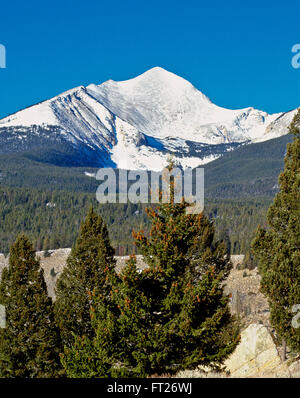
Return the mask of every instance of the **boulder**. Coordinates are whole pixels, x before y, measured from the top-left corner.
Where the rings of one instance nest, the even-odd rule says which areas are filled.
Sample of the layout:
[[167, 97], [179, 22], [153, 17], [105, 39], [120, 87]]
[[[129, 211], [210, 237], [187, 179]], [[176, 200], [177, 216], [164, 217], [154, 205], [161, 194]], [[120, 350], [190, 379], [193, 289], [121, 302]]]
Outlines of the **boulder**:
[[241, 340], [235, 351], [232, 354], [225, 362], [225, 366], [230, 373], [231, 377], [290, 377], [289, 372], [287, 367], [281, 360], [271, 335], [266, 327], [260, 324], [250, 324], [241, 334]]

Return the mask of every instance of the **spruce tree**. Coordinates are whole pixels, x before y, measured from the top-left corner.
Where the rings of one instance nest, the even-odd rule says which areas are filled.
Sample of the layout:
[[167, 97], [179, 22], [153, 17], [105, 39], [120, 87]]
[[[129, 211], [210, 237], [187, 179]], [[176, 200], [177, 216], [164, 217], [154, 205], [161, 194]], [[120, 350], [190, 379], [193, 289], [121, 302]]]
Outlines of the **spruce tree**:
[[61, 343], [58, 329], [55, 324], [52, 300], [47, 296], [47, 289], [39, 262], [35, 256], [35, 252], [31, 243], [26, 236], [22, 234], [10, 248], [9, 267], [4, 269], [0, 286], [0, 303], [5, 306], [6, 314], [6, 327], [0, 330], [0, 377], [57, 377], [63, 374], [59, 356], [61, 349]]
[[67, 260], [66, 265], [62, 273], [57, 282], [56, 289], [55, 316], [60, 329], [64, 346], [70, 346], [73, 342], [73, 335], [93, 337], [94, 333], [91, 323], [90, 314], [90, 310], [93, 305], [93, 296], [99, 291], [104, 295], [109, 294], [107, 290], [107, 271], [114, 270], [115, 261], [114, 258], [114, 250], [110, 243], [107, 227], [100, 216], [96, 214], [92, 207], [81, 225], [78, 238]]
[[284, 164], [284, 170], [279, 177], [280, 189], [267, 213], [268, 231], [259, 227], [252, 245], [259, 264], [259, 271], [261, 275], [261, 290], [268, 298], [270, 309], [270, 320], [278, 336], [294, 350], [300, 353], [300, 328], [294, 327], [292, 321], [294, 316], [293, 309], [294, 305], [300, 304], [300, 109], [290, 127], [290, 133], [294, 134], [293, 142], [288, 144]]
[[[137, 247], [149, 266], [140, 276], [141, 291], [145, 298], [144, 310], [148, 317], [145, 328], [141, 325], [146, 321], [141, 313], [140, 323], [141, 331], [137, 334], [139, 345], [131, 341], [131, 345], [136, 351], [132, 357], [128, 351], [128, 363], [142, 375], [173, 373], [185, 369], [193, 369], [200, 365], [206, 365], [218, 369], [234, 349], [239, 340], [238, 326], [230, 312], [228, 304], [229, 298], [224, 295], [223, 284], [231, 269], [230, 259], [223, 243], [213, 243], [214, 233], [214, 226], [203, 214], [193, 215], [186, 214], [187, 203], [174, 204], [171, 197], [171, 203], [163, 204], [156, 209], [148, 209], [148, 216], [152, 225], [149, 238], [142, 232], [135, 235]], [[129, 296], [129, 305], [126, 307], [127, 295], [115, 297], [121, 302], [119, 304], [129, 319], [136, 310], [130, 306], [135, 294]]]
[[147, 210], [152, 226], [148, 238], [142, 231], [134, 235], [139, 250], [149, 267], [137, 273], [136, 260], [133, 255], [119, 276], [111, 279], [111, 287], [109, 300], [100, 299], [92, 314], [96, 335], [92, 340], [77, 338], [76, 343], [65, 355], [64, 364], [69, 375], [80, 377], [137, 376], [143, 377], [155, 374], [174, 373], [182, 369], [193, 369], [200, 365], [208, 365], [218, 370], [225, 360], [235, 348], [239, 340], [238, 325], [230, 313], [227, 297], [223, 294], [223, 283], [231, 268], [230, 260], [223, 244], [213, 244], [214, 230], [213, 224], [202, 214], [186, 214], [187, 203], [174, 203], [171, 196], [170, 202]]

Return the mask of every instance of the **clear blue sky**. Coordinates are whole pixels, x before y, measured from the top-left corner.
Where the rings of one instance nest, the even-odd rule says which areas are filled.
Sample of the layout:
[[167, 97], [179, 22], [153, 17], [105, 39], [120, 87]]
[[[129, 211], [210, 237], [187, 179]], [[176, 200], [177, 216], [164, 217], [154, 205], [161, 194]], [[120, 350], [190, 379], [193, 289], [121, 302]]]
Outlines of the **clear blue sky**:
[[0, 69], [0, 117], [58, 94], [75, 86], [102, 82], [109, 79], [124, 80], [135, 76], [154, 66], [161, 66], [187, 79], [218, 105], [234, 109], [252, 106], [270, 112], [287, 111], [300, 105], [300, 69], [293, 69], [291, 65], [291, 47], [300, 42], [300, 30], [299, 26], [300, 2], [296, 0], [272, 1], [254, 0], [250, 1], [152, 0], [145, 1], [137, 0], [79, 0], [39, 0], [17, 1], [1, 2], [0, 13], [0, 43], [7, 47], [7, 69]]

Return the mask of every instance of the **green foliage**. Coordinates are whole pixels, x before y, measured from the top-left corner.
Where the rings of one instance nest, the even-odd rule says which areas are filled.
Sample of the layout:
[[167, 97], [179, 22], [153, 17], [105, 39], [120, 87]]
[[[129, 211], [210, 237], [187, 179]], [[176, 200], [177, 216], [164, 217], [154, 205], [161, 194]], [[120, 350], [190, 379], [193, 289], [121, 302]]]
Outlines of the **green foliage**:
[[[145, 205], [128, 203], [124, 204], [99, 204], [93, 194], [62, 192], [55, 192], [0, 187], [0, 252], [8, 253], [9, 247], [14, 241], [16, 236], [22, 232], [29, 236], [36, 250], [49, 250], [67, 247], [72, 247], [76, 240], [80, 225], [91, 205], [102, 217], [108, 226], [110, 236], [117, 255], [127, 255], [136, 251], [132, 243], [132, 231], [139, 229], [149, 230], [149, 221], [145, 212]], [[247, 252], [250, 248], [250, 243], [259, 222], [265, 219], [265, 215], [271, 199], [243, 199], [205, 200], [205, 212], [208, 217], [215, 222], [216, 230], [215, 240], [224, 240], [231, 253], [238, 254]]]
[[280, 190], [269, 209], [267, 216], [269, 227], [268, 231], [259, 227], [253, 244], [253, 248], [259, 262], [259, 270], [261, 274], [261, 289], [269, 299], [271, 322], [280, 338], [286, 341], [291, 348], [300, 352], [300, 328], [292, 327], [292, 319], [295, 314], [291, 311], [294, 304], [300, 304], [300, 224], [299, 220], [300, 210], [300, 134], [299, 130], [300, 122], [300, 110], [294, 120], [290, 129], [294, 136], [293, 142], [288, 144], [285, 159], [285, 167], [279, 178]]
[[[57, 167], [49, 158], [45, 159], [44, 152], [40, 156], [26, 152], [0, 154], [0, 252], [7, 253], [17, 234], [24, 231], [33, 242], [36, 250], [56, 249], [60, 247], [71, 247], [75, 242], [80, 223], [86, 214], [91, 204], [101, 214], [108, 226], [111, 238], [117, 254], [124, 255], [132, 253], [131, 235], [132, 229], [149, 228], [143, 206], [138, 204], [112, 204], [100, 205], [96, 202], [95, 193], [99, 183], [96, 179], [86, 176], [84, 172], [96, 173], [98, 169], [89, 167]], [[245, 253], [250, 250], [249, 243], [253, 237], [258, 223], [265, 219], [267, 208], [278, 189], [276, 179], [283, 166], [283, 158], [287, 142], [291, 140], [290, 134], [267, 142], [243, 146], [204, 166], [205, 170], [205, 213], [216, 220], [216, 239], [225, 238], [232, 253]], [[46, 206], [48, 202], [57, 205], [54, 207]]]
[[135, 234], [136, 243], [149, 268], [139, 273], [136, 268], [136, 260], [133, 255], [119, 276], [110, 272], [109, 277], [111, 288], [109, 298], [99, 291], [97, 305], [92, 313], [93, 325], [96, 335], [93, 339], [76, 337], [74, 346], [64, 352], [63, 363], [71, 377], [145, 377], [153, 374], [174, 373], [182, 369], [195, 368], [199, 365], [209, 365], [218, 369], [234, 349], [239, 341], [238, 325], [229, 312], [228, 297], [224, 296], [222, 285], [231, 268], [230, 260], [223, 244], [213, 244], [214, 230], [213, 225], [203, 214], [197, 215], [186, 214], [187, 203], [176, 204], [172, 203], [163, 204], [156, 209], [148, 209], [147, 213], [152, 226], [148, 238], [142, 231]]
[[0, 252], [8, 253], [9, 247], [14, 241], [15, 237], [21, 232], [26, 233], [33, 242], [36, 250], [49, 250], [67, 247], [72, 247], [76, 240], [81, 223], [92, 205], [109, 226], [109, 230], [113, 245], [124, 255], [132, 252], [132, 243], [131, 234], [133, 229], [144, 225], [146, 218], [142, 205], [129, 203], [123, 204], [99, 204], [96, 200], [95, 194], [72, 193], [66, 192], [51, 192], [0, 187]]
[[93, 329], [91, 325], [90, 314], [90, 310], [94, 303], [93, 297], [96, 295], [99, 289], [103, 295], [107, 284], [107, 276], [109, 272], [114, 272], [115, 261], [113, 257], [114, 251], [110, 244], [108, 234], [107, 228], [101, 217], [91, 208], [86, 218], [80, 228], [80, 232], [76, 243], [69, 256], [65, 267], [57, 282], [56, 287], [55, 316], [60, 329], [63, 342], [65, 346], [70, 346], [73, 341], [72, 333], [76, 333], [76, 335], [89, 337], [93, 336]]
[[[197, 215], [190, 215], [186, 214], [187, 203], [176, 204], [172, 203], [160, 205], [157, 210], [151, 209], [148, 212], [152, 227], [148, 238], [142, 232], [135, 235], [137, 245], [149, 267], [140, 277], [142, 283], [141, 290], [147, 299], [146, 313], [150, 316], [149, 327], [143, 328], [151, 331], [148, 337], [146, 331], [146, 341], [150, 342], [146, 355], [143, 340], [135, 357], [138, 366], [137, 358], [141, 357], [143, 361], [142, 370], [147, 374], [156, 373], [161, 374], [166, 372], [173, 373], [179, 370], [196, 368], [200, 364], [218, 368], [236, 346], [238, 339], [237, 326], [229, 311], [228, 302], [228, 297], [224, 297], [222, 283], [227, 276], [231, 268], [231, 264], [223, 244], [213, 243], [214, 233], [213, 224], [203, 214]], [[126, 316], [131, 317], [130, 306]], [[140, 317], [140, 327], [145, 320]]]
[[47, 295], [47, 290], [43, 275], [43, 271], [35, 257], [35, 253], [29, 239], [22, 235], [16, 241], [10, 250], [9, 267], [4, 269], [0, 289], [0, 303], [6, 307], [6, 328], [0, 330], [0, 377], [59, 377], [62, 373], [62, 368], [60, 364], [59, 354], [61, 347], [58, 329], [55, 325], [52, 301]]
[[[27, 233], [38, 251], [73, 246], [80, 224], [92, 203], [96, 211], [91, 210], [81, 228], [79, 237], [73, 249], [57, 288], [56, 318], [60, 326], [65, 346], [61, 359], [69, 377], [122, 377], [169, 373], [203, 364], [219, 368], [236, 346], [238, 339], [238, 328], [228, 309], [228, 298], [223, 295], [222, 284], [231, 266], [226, 252], [246, 254], [246, 266], [250, 268], [256, 265], [248, 248], [255, 226], [264, 219], [270, 200], [260, 196], [272, 196], [277, 189], [274, 185], [274, 176], [281, 169], [283, 144], [290, 140], [290, 136], [241, 148], [205, 166], [206, 199], [205, 215], [193, 216], [185, 214], [185, 204], [169, 204], [148, 211], [149, 221], [141, 204], [98, 204], [95, 199], [97, 180], [84, 176], [84, 171], [96, 172], [95, 168], [59, 167], [49, 163], [60, 164], [65, 154], [55, 149], [47, 154], [47, 164], [43, 163], [44, 154], [36, 153], [0, 155], [0, 251], [6, 252], [20, 230]], [[8, 316], [6, 329], [0, 331], [0, 377], [56, 377], [63, 373], [57, 356], [62, 343], [55, 325], [51, 299], [47, 297], [45, 282], [33, 249], [28, 239], [23, 236], [11, 248], [10, 267], [4, 271], [0, 288], [0, 303], [5, 305]], [[284, 172], [280, 177], [281, 190], [268, 212], [269, 230], [259, 229], [254, 244], [262, 278], [262, 290], [269, 297], [272, 322], [279, 336], [287, 341], [290, 346], [299, 351], [300, 341], [299, 329], [291, 328], [292, 306], [300, 302], [299, 278], [299, 119], [299, 113], [290, 129], [295, 135], [293, 144], [288, 146]], [[138, 249], [144, 256], [150, 268], [140, 273], [136, 272], [136, 261], [133, 256], [119, 276], [114, 271], [113, 250], [108, 239], [108, 230], [121, 255], [132, 252], [130, 234], [136, 228], [144, 228], [145, 232], [135, 234]], [[96, 213], [100, 213], [108, 226], [107, 230], [102, 220]], [[67, 157], [65, 166], [73, 164]]]
[[[136, 340], [136, 332], [142, 334], [145, 326], [145, 323], [139, 332], [138, 328], [142, 325], [135, 323], [141, 308], [138, 303], [143, 302], [143, 295], [134, 288], [134, 300], [137, 305], [135, 306], [137, 313], [129, 317], [119, 319], [121, 308], [118, 307], [118, 295], [124, 287], [128, 293], [133, 290], [132, 284], [125, 284], [126, 276], [131, 272], [136, 275], [135, 263], [131, 259], [122, 279], [113, 273], [109, 273], [110, 296], [108, 297], [99, 291], [95, 298], [95, 305], [91, 310], [91, 321], [96, 335], [92, 338], [85, 336], [74, 335], [74, 343], [71, 347], [67, 347], [62, 358], [62, 362], [67, 373], [68, 377], [127, 377], [132, 376], [132, 371], [124, 366], [128, 352], [132, 352], [134, 356], [134, 346], [140, 342]], [[127, 336], [127, 341], [123, 338], [124, 334]], [[134, 287], [137, 287], [137, 279]], [[134, 376], [138, 375], [135, 371]]]

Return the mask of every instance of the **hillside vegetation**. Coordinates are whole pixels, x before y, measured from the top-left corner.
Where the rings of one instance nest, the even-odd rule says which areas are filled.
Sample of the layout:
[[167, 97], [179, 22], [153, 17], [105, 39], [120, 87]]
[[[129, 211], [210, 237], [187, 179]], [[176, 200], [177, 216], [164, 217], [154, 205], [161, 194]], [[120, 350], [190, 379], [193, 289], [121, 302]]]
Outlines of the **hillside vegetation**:
[[[96, 179], [86, 176], [84, 172], [95, 173], [97, 168], [71, 167], [53, 165], [54, 159], [61, 158], [61, 152], [52, 150], [47, 156], [37, 155], [35, 151], [0, 155], [0, 221], [0, 252], [6, 252], [18, 233], [25, 232], [32, 239], [37, 250], [55, 249], [61, 247], [71, 247], [75, 240], [80, 223], [92, 203], [107, 222], [112, 242], [117, 250], [117, 254], [124, 255], [134, 251], [131, 234], [133, 229], [148, 228], [144, 210], [146, 206], [138, 204], [112, 204], [100, 205], [96, 200], [95, 193], [99, 183]], [[254, 232], [258, 224], [264, 224], [267, 209], [272, 199], [278, 190], [277, 177], [283, 167], [283, 159], [286, 149], [286, 144], [293, 139], [288, 135], [280, 138], [261, 143], [244, 146], [210, 163], [205, 166], [205, 212], [211, 219], [215, 219], [216, 231], [216, 239], [223, 239], [232, 253], [246, 253], [249, 249]]]
[[[147, 230], [148, 224], [145, 212], [146, 205], [127, 203], [129, 204], [99, 204], [96, 200], [95, 194], [57, 191], [44, 191], [32, 189], [0, 187], [0, 252], [6, 253], [18, 234], [24, 232], [32, 239], [36, 250], [54, 249], [72, 246], [78, 233], [80, 223], [91, 205], [102, 215], [108, 226], [112, 243], [117, 250], [117, 254], [124, 255], [130, 253], [135, 249], [132, 243], [132, 230], [142, 228]], [[205, 212], [210, 218], [215, 220], [216, 230], [216, 239], [223, 239], [232, 253], [244, 253], [248, 251], [251, 239], [258, 224], [263, 222], [270, 201], [268, 197], [259, 199], [235, 200], [205, 200]]]

